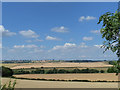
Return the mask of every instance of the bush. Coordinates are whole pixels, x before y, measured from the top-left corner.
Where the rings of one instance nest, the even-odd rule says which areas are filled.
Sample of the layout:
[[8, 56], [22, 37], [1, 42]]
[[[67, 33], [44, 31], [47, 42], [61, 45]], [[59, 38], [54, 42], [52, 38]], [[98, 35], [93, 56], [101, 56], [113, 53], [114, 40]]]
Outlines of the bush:
[[67, 73], [67, 71], [63, 69], [58, 70], [58, 73]]
[[105, 71], [104, 70], [100, 70], [100, 73], [104, 73]]
[[107, 72], [110, 73], [116, 73], [117, 72], [117, 68], [115, 67], [112, 67], [108, 68]]
[[18, 70], [14, 70], [14, 74], [30, 74], [30, 72], [28, 71], [26, 71], [22, 69]]
[[2, 66], [2, 77], [9, 77], [13, 75], [13, 73], [12, 69]]
[[45, 73], [48, 74], [53, 74], [55, 72], [53, 70], [49, 70]]
[[74, 73], [80, 73], [82, 71], [79, 69], [75, 69], [71, 72]]

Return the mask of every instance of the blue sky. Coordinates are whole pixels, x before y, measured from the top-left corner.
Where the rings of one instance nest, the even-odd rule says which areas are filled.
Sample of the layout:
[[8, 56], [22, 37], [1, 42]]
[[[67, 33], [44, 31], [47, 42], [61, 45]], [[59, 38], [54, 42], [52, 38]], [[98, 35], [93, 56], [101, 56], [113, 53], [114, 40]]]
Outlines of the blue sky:
[[101, 27], [102, 26], [97, 24], [99, 17], [106, 12], [114, 12], [118, 9], [118, 4], [113, 2], [109, 3], [108, 2], [104, 3], [86, 2], [79, 2], [75, 3], [71, 2], [64, 3], [66, 2], [58, 2], [42, 3], [44, 2], [35, 3], [31, 2], [31, 3], [27, 2], [21, 3], [10, 3], [4, 2], [2, 5], [3, 12], [2, 13], [3, 25], [0, 27], [3, 33], [3, 59], [34, 59], [32, 60], [39, 59], [67, 59], [65, 60], [72, 59], [116, 59], [115, 55], [109, 51], [104, 54], [103, 53], [103, 49], [102, 49], [98, 47], [102, 45], [103, 40], [99, 31]]

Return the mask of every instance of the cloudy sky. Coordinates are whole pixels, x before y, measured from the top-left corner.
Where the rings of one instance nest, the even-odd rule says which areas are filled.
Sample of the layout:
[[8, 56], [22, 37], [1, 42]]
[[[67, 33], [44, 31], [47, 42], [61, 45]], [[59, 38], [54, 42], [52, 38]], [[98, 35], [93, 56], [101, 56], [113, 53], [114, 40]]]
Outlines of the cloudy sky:
[[2, 15], [3, 25], [0, 26], [0, 32], [2, 32], [3, 41], [2, 44], [2, 48], [0, 44], [0, 48], [1, 47], [3, 52], [2, 57], [3, 55], [3, 60], [18, 59], [16, 60], [23, 59], [30, 59], [34, 60], [39, 59], [39, 60], [44, 59], [54, 59], [61, 60], [66, 59], [64, 60], [77, 59], [81, 59], [106, 60], [117, 59], [115, 54], [110, 51], [107, 51], [104, 55], [103, 52], [104, 49], [100, 48], [102, 44], [103, 40], [99, 31], [101, 27], [101, 23], [99, 26], [97, 23], [100, 16], [106, 12], [115, 12], [117, 9], [118, 4], [113, 2], [109, 3], [94, 3], [96, 2], [86, 3], [80, 2], [75, 3], [71, 2], [71, 3], [67, 2], [67, 3], [63, 2], [59, 3], [56, 2], [46, 3], [41, 2], [37, 3], [10, 3], [4, 2], [3, 5], [2, 9], [3, 9]]

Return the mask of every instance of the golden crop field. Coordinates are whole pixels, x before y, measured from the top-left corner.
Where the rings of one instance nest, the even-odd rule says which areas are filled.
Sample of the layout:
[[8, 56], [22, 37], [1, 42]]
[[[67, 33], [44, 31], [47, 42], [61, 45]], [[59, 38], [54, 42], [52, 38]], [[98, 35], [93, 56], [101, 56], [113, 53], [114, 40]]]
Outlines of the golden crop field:
[[[57, 81], [44, 81], [32, 80], [28, 80], [16, 79], [16, 83], [17, 83], [15, 86], [15, 88], [118, 88], [118, 83], [116, 82], [110, 82], [112, 83], [108, 82], [110, 83], [106, 82], [71, 82]], [[6, 78], [2, 78], [2, 85], [6, 84], [7, 83], [8, 84], [10, 80], [14, 81], [15, 79]]]
[[10, 67], [12, 69], [28, 68], [35, 67], [33, 68], [47, 67], [79, 67], [77, 68], [83, 67], [81, 68], [85, 67], [87, 68], [90, 67], [88, 68], [97, 67], [109, 67], [113, 66], [104, 62], [88, 62], [84, 63], [86, 62], [82, 63], [78, 63], [64, 62], [57, 62], [55, 63], [25, 63], [11, 64], [1, 64], [4, 66]]
[[98, 80], [103, 81], [118, 81], [118, 76], [115, 75], [115, 73], [88, 73], [84, 74], [83, 73], [79, 74], [29, 74], [15, 75], [14, 76], [18, 78], [27, 78], [42, 79], [52, 79], [59, 80], [57, 79], [62, 80], [83, 80], [96, 81], [100, 81]]

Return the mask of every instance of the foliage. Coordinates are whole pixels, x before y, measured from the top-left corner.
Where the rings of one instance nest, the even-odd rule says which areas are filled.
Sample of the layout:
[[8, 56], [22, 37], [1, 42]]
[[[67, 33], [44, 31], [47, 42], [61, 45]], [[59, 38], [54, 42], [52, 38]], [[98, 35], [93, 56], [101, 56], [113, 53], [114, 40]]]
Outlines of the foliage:
[[118, 69], [116, 73], [118, 74], [118, 72], [120, 69], [117, 67], [119, 67], [120, 59], [120, 12], [116, 11], [117, 12], [113, 13], [108, 12], [104, 14], [101, 16], [100, 16], [98, 24], [101, 24], [99, 23], [103, 22], [102, 27], [100, 31], [102, 35], [102, 39], [103, 38], [106, 40], [103, 42], [103, 46], [101, 46], [105, 48], [105, 49], [104, 53], [106, 50], [112, 50], [110, 51], [115, 52], [118, 58], [118, 61], [116, 65], [117, 69]]
[[2, 87], [1, 85], [1, 90], [14, 90], [15, 89], [16, 81], [14, 81], [12, 85], [11, 81], [10, 80], [8, 85], [6, 84], [5, 83]]
[[116, 61], [109, 61], [108, 63], [112, 65], [114, 65], [118, 62]]
[[32, 73], [40, 74], [44, 74], [44, 70], [40, 69], [36, 69], [35, 71], [32, 71]]
[[29, 71], [21, 70], [17, 70], [13, 72], [15, 73], [13, 74], [30, 74], [30, 72]]
[[101, 37], [106, 39], [103, 44], [104, 44], [103, 47], [105, 47], [105, 51], [110, 49], [111, 50], [114, 52], [118, 52], [115, 54], [119, 55], [117, 56], [120, 57], [120, 45], [119, 47], [120, 43], [120, 32], [119, 34], [120, 30], [119, 32], [120, 26], [120, 16], [119, 18], [120, 14], [120, 13], [116, 11], [117, 12], [113, 13], [108, 12], [103, 15], [99, 18], [99, 22], [98, 23], [99, 25], [102, 20], [103, 22], [103, 23], [102, 27], [100, 31], [102, 35], [103, 36]]
[[105, 71], [104, 70], [100, 70], [100, 73], [104, 73]]
[[85, 69], [81, 69], [75, 68], [77, 69], [70, 70], [60, 69], [54, 68], [52, 69], [47, 70], [43, 69], [37, 69], [29, 71], [23, 69], [15, 70], [14, 69], [14, 74], [52, 74], [65, 73], [100, 73], [98, 72], [103, 73], [106, 72], [104, 70], [100, 71], [95, 69], [88, 69], [90, 68]]
[[120, 71], [120, 70], [117, 69], [120, 68], [120, 66], [118, 66], [116, 61], [113, 61], [113, 67], [108, 68], [107, 72], [110, 73], [116, 73], [116, 76]]
[[2, 66], [2, 77], [9, 77], [13, 75], [13, 73], [12, 69]]

